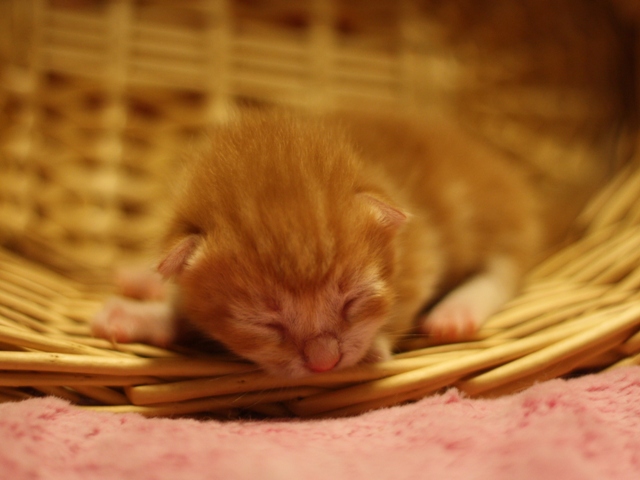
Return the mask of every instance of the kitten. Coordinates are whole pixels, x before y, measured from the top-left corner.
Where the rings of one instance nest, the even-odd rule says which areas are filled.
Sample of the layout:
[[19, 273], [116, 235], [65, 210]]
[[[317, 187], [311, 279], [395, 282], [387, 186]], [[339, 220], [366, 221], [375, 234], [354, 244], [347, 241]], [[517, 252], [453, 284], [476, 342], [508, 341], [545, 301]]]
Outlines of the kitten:
[[157, 271], [174, 286], [174, 293], [158, 300], [143, 291], [163, 291], [159, 276], [121, 278], [122, 290], [139, 292], [144, 301], [113, 299], [93, 321], [94, 334], [119, 341], [148, 341], [164, 345], [174, 340], [181, 327], [188, 324], [271, 373], [295, 377], [388, 358], [397, 339], [411, 330], [418, 316], [418, 330], [447, 341], [468, 338], [516, 292], [520, 277], [542, 247], [542, 233], [534, 191], [518, 169], [488, 149], [471, 141], [453, 128], [431, 125], [422, 120], [369, 114], [335, 114], [318, 117], [281, 111], [250, 111], [211, 132], [210, 148], [189, 161], [164, 241], [165, 253]]

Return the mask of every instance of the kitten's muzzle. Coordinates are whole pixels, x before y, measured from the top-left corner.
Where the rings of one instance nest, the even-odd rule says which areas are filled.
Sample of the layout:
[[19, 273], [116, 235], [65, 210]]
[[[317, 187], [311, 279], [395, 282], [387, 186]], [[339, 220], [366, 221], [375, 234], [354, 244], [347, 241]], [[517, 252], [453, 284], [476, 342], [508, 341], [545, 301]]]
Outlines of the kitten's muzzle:
[[342, 357], [339, 342], [335, 336], [328, 334], [322, 334], [307, 341], [304, 347], [303, 353], [305, 361], [305, 365], [311, 372], [318, 373], [329, 371], [333, 369], [340, 361]]

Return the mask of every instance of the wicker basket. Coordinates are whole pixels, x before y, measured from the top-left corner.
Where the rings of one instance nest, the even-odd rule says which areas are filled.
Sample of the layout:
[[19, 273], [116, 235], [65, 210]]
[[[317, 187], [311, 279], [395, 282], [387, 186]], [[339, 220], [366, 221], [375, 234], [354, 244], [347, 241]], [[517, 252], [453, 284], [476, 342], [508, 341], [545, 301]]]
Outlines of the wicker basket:
[[[0, 401], [52, 393], [89, 408], [156, 415], [177, 415], [204, 412], [226, 416], [249, 409], [263, 415], [338, 416], [408, 401], [453, 385], [472, 395], [497, 395], [516, 391], [541, 380], [579, 371], [607, 368], [640, 362], [640, 207], [640, 174], [628, 155], [635, 141], [631, 55], [639, 13], [633, 1], [501, 0], [310, 1], [206, 0], [185, 2], [57, 0], [0, 0], [0, 241], [12, 250], [0, 249]], [[208, 356], [185, 350], [170, 351], [144, 345], [113, 345], [90, 336], [86, 323], [109, 293], [108, 266], [142, 259], [158, 233], [175, 162], [204, 126], [223, 117], [237, 102], [276, 102], [319, 111], [346, 104], [355, 108], [390, 107], [455, 118], [463, 126], [530, 164], [545, 180], [569, 191], [576, 185], [593, 185], [615, 173], [578, 219], [584, 235], [531, 272], [522, 294], [488, 322], [473, 342], [432, 346], [426, 339], [408, 341], [390, 362], [322, 374], [298, 381], [268, 377], [249, 364], [224, 355]]]

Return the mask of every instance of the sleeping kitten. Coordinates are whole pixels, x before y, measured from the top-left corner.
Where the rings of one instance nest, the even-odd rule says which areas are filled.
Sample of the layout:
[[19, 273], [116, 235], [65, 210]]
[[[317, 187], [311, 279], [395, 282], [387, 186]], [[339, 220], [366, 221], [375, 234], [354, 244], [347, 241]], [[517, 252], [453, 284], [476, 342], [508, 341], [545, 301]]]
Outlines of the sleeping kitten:
[[94, 334], [121, 342], [144, 341], [161, 344], [171, 343], [186, 323], [275, 375], [300, 376], [387, 358], [400, 335], [411, 331], [417, 317], [419, 331], [448, 341], [468, 338], [516, 292], [520, 278], [541, 247], [541, 230], [534, 193], [522, 174], [508, 162], [451, 128], [431, 125], [420, 120], [371, 115], [339, 114], [317, 117], [280, 111], [247, 112], [227, 125], [212, 129], [210, 148], [189, 161], [164, 242], [165, 252], [157, 271], [174, 286], [174, 294], [164, 296], [145, 292], [162, 292], [162, 281], [155, 276], [122, 278], [123, 291], [144, 300], [112, 299], [93, 321]]

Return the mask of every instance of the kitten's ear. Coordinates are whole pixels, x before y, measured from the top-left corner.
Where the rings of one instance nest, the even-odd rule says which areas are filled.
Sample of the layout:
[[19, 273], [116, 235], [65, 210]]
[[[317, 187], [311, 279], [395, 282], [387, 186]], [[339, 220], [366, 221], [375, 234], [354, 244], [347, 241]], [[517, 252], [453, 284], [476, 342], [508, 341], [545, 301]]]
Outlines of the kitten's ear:
[[166, 279], [178, 275], [193, 257], [202, 241], [201, 235], [193, 234], [183, 238], [174, 245], [159, 264], [157, 268], [158, 272]]
[[372, 212], [381, 225], [395, 230], [401, 227], [408, 220], [408, 214], [384, 200], [373, 194], [367, 193], [362, 193], [360, 194], [370, 207]]

